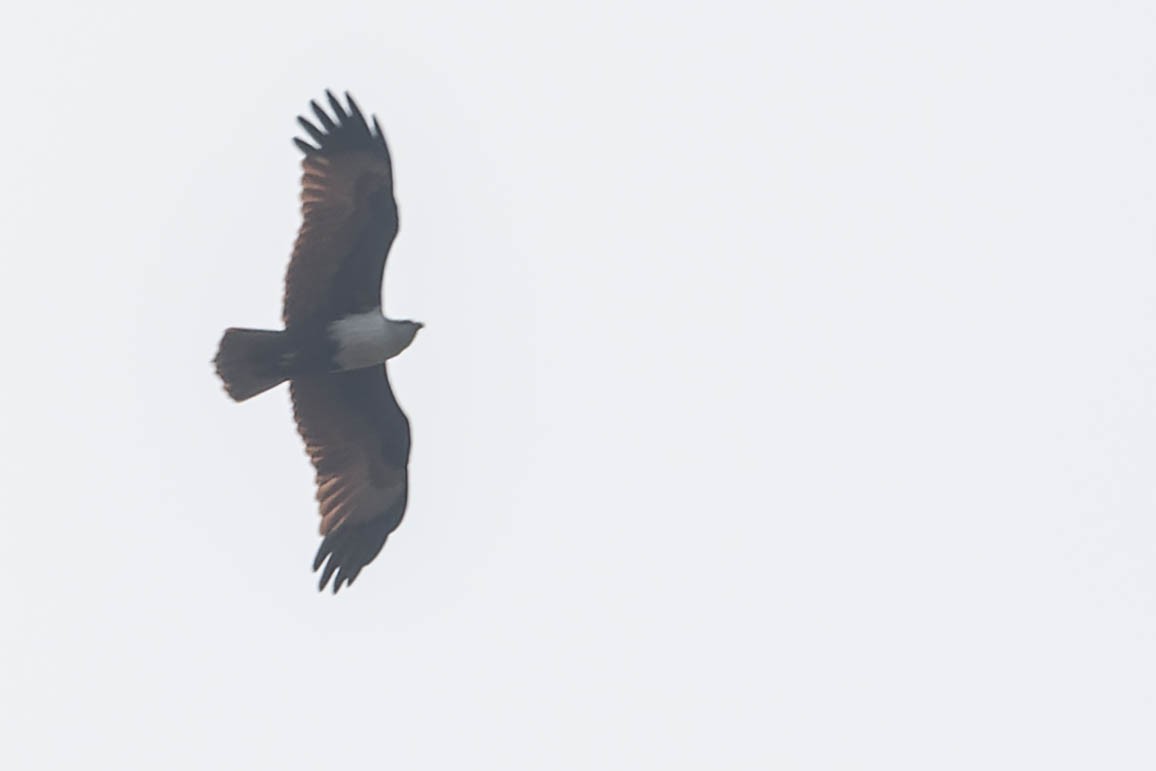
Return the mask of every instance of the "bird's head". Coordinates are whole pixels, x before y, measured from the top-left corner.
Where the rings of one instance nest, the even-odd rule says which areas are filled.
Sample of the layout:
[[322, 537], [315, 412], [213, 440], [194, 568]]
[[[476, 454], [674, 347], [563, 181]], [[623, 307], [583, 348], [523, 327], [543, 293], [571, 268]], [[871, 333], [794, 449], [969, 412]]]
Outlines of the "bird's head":
[[424, 323], [408, 320], [399, 322], [404, 325], [403, 330], [407, 344], [411, 343], [420, 329], [424, 328]]

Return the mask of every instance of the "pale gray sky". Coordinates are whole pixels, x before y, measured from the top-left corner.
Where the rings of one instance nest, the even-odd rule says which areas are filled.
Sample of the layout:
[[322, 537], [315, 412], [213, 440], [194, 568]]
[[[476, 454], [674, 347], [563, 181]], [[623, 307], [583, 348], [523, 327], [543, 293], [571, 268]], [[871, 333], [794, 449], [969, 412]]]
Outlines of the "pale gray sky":
[[[5, 504], [0, 765], [6, 769], [883, 769], [1154, 769], [1156, 761], [1156, 70], [1154, 5], [1138, 2], [424, 3], [49, 3], [10, 10], [0, 34], [6, 148], [0, 292], [7, 373], [3, 411]], [[225, 398], [208, 365], [224, 326], [276, 324], [283, 272], [298, 220], [294, 116], [327, 87], [350, 91], [382, 120], [393, 148], [402, 225], [387, 275], [387, 311], [428, 325], [393, 368], [395, 389], [415, 428], [408, 519], [350, 592], [318, 596], [309, 567], [317, 542], [312, 472], [295, 433], [284, 388], [240, 407]]]

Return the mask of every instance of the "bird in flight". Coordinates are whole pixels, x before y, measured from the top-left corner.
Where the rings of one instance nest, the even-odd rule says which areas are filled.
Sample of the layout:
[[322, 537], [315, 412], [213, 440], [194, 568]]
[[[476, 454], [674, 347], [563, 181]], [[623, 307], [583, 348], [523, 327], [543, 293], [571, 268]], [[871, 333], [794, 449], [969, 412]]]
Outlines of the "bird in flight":
[[298, 116], [298, 122], [311, 141], [295, 137], [295, 145], [304, 153], [301, 192], [302, 221], [286, 273], [281, 331], [229, 327], [222, 337], [214, 363], [228, 396], [240, 403], [288, 380], [295, 419], [315, 471], [322, 540], [314, 561], [313, 571], [323, 567], [318, 588], [323, 591], [333, 576], [333, 592], [353, 583], [362, 569], [378, 555], [390, 533], [399, 526], [406, 508], [411, 426], [393, 395], [385, 362], [407, 349], [423, 324], [386, 318], [382, 310], [382, 282], [387, 255], [399, 229], [390, 153], [376, 116], [370, 125], [348, 92], [343, 103], [327, 90], [329, 113], [315, 101], [310, 104], [317, 123]]

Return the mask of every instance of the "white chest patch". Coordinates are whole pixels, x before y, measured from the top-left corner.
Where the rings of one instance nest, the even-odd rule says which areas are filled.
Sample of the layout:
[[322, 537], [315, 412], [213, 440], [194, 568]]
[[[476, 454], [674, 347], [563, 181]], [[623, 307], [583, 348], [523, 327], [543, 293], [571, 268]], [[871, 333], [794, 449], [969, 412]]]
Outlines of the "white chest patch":
[[405, 324], [390, 321], [384, 317], [379, 308], [365, 313], [350, 315], [329, 324], [329, 334], [338, 347], [334, 360], [340, 370], [358, 369], [380, 364], [400, 353], [412, 341], [412, 335]]

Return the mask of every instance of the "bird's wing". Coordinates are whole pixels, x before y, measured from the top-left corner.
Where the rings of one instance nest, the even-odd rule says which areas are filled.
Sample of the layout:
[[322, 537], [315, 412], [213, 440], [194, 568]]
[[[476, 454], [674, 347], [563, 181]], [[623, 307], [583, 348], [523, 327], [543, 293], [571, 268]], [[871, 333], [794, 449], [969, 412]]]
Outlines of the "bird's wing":
[[392, 394], [385, 365], [348, 371], [292, 379], [291, 392], [297, 426], [315, 470], [323, 540], [314, 561], [314, 571], [326, 563], [318, 587], [323, 590], [335, 572], [334, 593], [344, 584], [351, 584], [364, 566], [377, 556], [390, 533], [401, 523], [407, 500], [407, 467], [410, 448], [410, 424]]
[[327, 91], [333, 118], [315, 102], [310, 103], [320, 127], [301, 116], [297, 120], [315, 144], [296, 137], [295, 143], [304, 152], [301, 203], [303, 218], [286, 276], [282, 318], [288, 328], [319, 320], [327, 322], [348, 314], [368, 311], [381, 306], [381, 285], [386, 257], [400, 225], [394, 198], [391, 159], [382, 129], [374, 117], [372, 130], [354, 100], [346, 93], [347, 107]]

